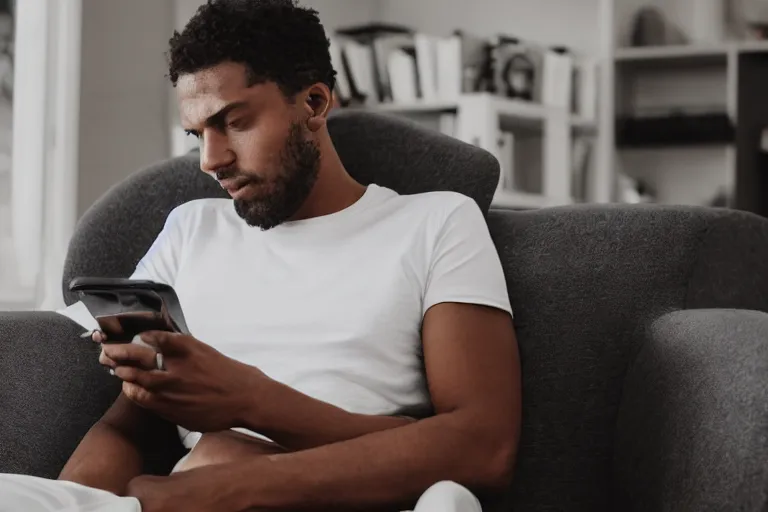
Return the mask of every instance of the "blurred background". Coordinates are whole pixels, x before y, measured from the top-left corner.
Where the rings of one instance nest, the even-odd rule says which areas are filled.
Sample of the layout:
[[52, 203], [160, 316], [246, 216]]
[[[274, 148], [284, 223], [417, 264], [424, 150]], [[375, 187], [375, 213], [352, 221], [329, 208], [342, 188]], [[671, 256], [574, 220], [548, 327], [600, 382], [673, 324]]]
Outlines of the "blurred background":
[[[768, 0], [405, 0], [303, 0], [302, 4], [317, 9], [331, 39], [333, 61], [339, 75], [338, 108], [367, 109], [405, 117], [488, 150], [499, 159], [503, 170], [493, 205], [498, 208], [527, 209], [587, 202], [655, 203], [718, 206], [768, 214], [766, 171], [768, 86]], [[109, 188], [143, 166], [189, 151], [197, 143], [180, 130], [173, 92], [166, 77], [165, 50], [173, 29], [181, 29], [203, 0], [0, 0], [0, 310], [62, 307], [60, 276], [67, 245], [79, 217]]]

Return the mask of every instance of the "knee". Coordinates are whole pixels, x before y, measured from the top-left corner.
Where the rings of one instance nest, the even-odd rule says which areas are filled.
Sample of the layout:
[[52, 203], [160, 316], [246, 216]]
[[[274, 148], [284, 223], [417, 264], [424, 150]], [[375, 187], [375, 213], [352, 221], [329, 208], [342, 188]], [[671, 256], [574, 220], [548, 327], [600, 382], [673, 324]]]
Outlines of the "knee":
[[433, 511], [450, 512], [481, 512], [481, 507], [479, 502], [472, 492], [465, 487], [457, 483], [450, 481], [441, 481], [430, 487], [420, 498], [415, 509], [418, 512], [429, 512]]

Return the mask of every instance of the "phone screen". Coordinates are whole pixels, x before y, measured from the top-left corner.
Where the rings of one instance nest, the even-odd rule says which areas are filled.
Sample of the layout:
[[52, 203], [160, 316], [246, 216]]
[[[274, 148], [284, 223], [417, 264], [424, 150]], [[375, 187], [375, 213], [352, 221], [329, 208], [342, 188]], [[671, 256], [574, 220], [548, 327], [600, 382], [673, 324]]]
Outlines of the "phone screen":
[[143, 332], [150, 331], [164, 331], [173, 332], [174, 328], [170, 323], [161, 313], [147, 311], [145, 312], [130, 312], [98, 317], [96, 319], [99, 324], [100, 330], [106, 335], [107, 339], [105, 343], [130, 343], [135, 337]]

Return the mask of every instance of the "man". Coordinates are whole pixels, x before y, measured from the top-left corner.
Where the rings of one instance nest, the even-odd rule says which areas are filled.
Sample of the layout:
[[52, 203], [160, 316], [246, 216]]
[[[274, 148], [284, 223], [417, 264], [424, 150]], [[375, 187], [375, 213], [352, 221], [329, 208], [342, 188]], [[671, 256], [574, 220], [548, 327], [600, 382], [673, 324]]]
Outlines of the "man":
[[[325, 122], [332, 105], [335, 74], [330, 62], [327, 38], [315, 11], [296, 6], [291, 0], [210, 0], [170, 42], [170, 77], [177, 91], [182, 121], [189, 133], [200, 140], [200, 167], [230, 193], [234, 201], [215, 199], [195, 201], [176, 208], [132, 277], [171, 284], [179, 295], [192, 336], [147, 332], [141, 339], [147, 344], [103, 345], [100, 361], [124, 382], [122, 396], [86, 436], [61, 473], [59, 485], [106, 500], [96, 488], [136, 499], [143, 511], [342, 510], [480, 510], [469, 489], [478, 493], [503, 489], [510, 482], [520, 426], [520, 369], [504, 276], [482, 214], [474, 202], [459, 194], [440, 192], [405, 197], [377, 185], [363, 186], [349, 176], [333, 147]], [[165, 421], [178, 425], [190, 452], [168, 477], [141, 476], [140, 438]]]

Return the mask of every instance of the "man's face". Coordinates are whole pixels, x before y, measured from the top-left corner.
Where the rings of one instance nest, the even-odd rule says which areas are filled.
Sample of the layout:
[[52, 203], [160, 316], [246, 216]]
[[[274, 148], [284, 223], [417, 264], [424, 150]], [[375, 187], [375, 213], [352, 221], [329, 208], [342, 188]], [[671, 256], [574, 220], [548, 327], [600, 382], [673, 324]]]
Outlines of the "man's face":
[[298, 211], [310, 193], [318, 175], [320, 159], [319, 147], [306, 127], [306, 116], [299, 102], [293, 103], [286, 98], [277, 85], [271, 82], [248, 86], [245, 69], [241, 64], [223, 63], [212, 68], [180, 77], [177, 84], [182, 126], [200, 138], [201, 169], [216, 178], [234, 199], [236, 211], [248, 224], [266, 230], [274, 227], [292, 218]]

